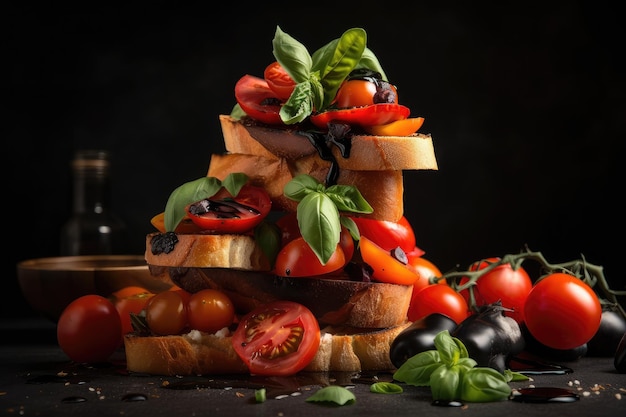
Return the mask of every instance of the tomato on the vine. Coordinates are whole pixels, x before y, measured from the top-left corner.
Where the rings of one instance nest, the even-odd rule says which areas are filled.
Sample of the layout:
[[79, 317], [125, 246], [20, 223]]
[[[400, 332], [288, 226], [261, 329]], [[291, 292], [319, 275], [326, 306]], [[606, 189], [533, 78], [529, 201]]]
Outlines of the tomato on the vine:
[[326, 264], [322, 264], [316, 254], [303, 237], [297, 237], [285, 245], [278, 253], [275, 263], [274, 271], [277, 275], [287, 277], [305, 277], [328, 274], [336, 271], [342, 268], [347, 262], [344, 252], [340, 244], [338, 244], [336, 249], [329, 259]]
[[406, 119], [410, 113], [410, 109], [403, 105], [388, 103], [381, 103], [368, 106], [342, 109], [334, 109], [312, 114], [310, 117], [311, 122], [318, 128], [324, 130], [328, 130], [328, 124], [332, 122], [350, 124], [348, 125], [369, 126], [382, 125], [393, 122], [397, 120]]
[[122, 343], [122, 324], [119, 314], [114, 305], [109, 299], [102, 296], [93, 294], [81, 296], [68, 304], [61, 314], [57, 323], [57, 340], [60, 347], [71, 360], [82, 363], [97, 363], [106, 361]]
[[409, 321], [415, 321], [434, 313], [442, 314], [453, 320], [458, 324], [470, 315], [468, 306], [464, 298], [449, 285], [428, 285], [413, 294], [407, 315]]
[[194, 329], [210, 333], [214, 333], [223, 328], [229, 326], [234, 322], [235, 316], [235, 310], [234, 305], [229, 297], [223, 292], [218, 290], [206, 288], [193, 293], [189, 299], [187, 305], [189, 326]]
[[413, 285], [416, 280], [419, 279], [419, 275], [411, 268], [399, 260], [392, 256], [391, 251], [386, 250], [379, 246], [368, 238], [362, 235], [359, 242], [359, 248], [363, 261], [373, 269], [372, 278], [377, 281], [405, 285]]
[[179, 334], [186, 328], [188, 320], [187, 306], [183, 297], [176, 291], [163, 291], [152, 297], [145, 307], [146, 319], [146, 323], [152, 332], [159, 335], [175, 335]]
[[245, 113], [252, 118], [263, 123], [274, 125], [279, 125], [283, 123], [279, 113], [283, 102], [269, 86], [265, 79], [249, 75], [245, 75], [235, 84], [235, 97], [238, 104]]
[[264, 78], [270, 88], [276, 95], [280, 99], [285, 101], [288, 100], [295, 87], [296, 83], [281, 65], [276, 60], [265, 68], [264, 73]]
[[[475, 283], [473, 290], [474, 300], [477, 307], [500, 301], [505, 309], [505, 315], [514, 318], [518, 323], [522, 323], [524, 319], [524, 306], [527, 297], [532, 287], [532, 281], [528, 274], [521, 266], [514, 270], [510, 264], [506, 263], [498, 266], [481, 276]], [[468, 270], [473, 271], [481, 270], [500, 260], [494, 257], [473, 263]], [[465, 289], [459, 292], [471, 306], [470, 289]], [[468, 278], [463, 277], [459, 282], [461, 286], [468, 281]]]
[[271, 199], [266, 189], [249, 184], [245, 184], [236, 196], [232, 196], [226, 188], [222, 188], [218, 193], [207, 199], [191, 204], [186, 208], [188, 217], [200, 228], [211, 233], [241, 233], [250, 231], [260, 223], [268, 214], [271, 208]]
[[241, 320], [232, 338], [233, 346], [236, 352], [248, 367], [252, 374], [272, 376], [292, 375], [304, 369], [311, 361], [319, 349], [320, 337], [320, 331], [318, 321], [310, 310], [301, 304], [289, 301], [276, 301], [261, 306], [246, 314]]
[[381, 247], [386, 250], [392, 250], [399, 246], [407, 253], [415, 249], [416, 239], [413, 228], [404, 215], [396, 222], [354, 216], [350, 217], [356, 224], [361, 235], [366, 237]]
[[602, 313], [601, 303], [592, 288], [580, 279], [568, 274], [557, 272], [541, 278], [533, 287], [529, 293], [524, 306], [524, 316], [526, 327], [535, 339], [548, 347], [565, 350], [575, 348], [588, 342], [596, 333], [600, 325]]
[[[427, 259], [421, 256], [412, 256], [411, 253], [407, 253], [409, 265], [418, 273], [420, 278], [416, 280], [413, 286], [413, 297], [415, 297], [420, 289], [432, 284], [447, 285], [447, 281], [441, 277], [443, 275], [437, 266]], [[431, 282], [431, 278], [434, 281], [434, 278], [440, 278], [436, 282]]]

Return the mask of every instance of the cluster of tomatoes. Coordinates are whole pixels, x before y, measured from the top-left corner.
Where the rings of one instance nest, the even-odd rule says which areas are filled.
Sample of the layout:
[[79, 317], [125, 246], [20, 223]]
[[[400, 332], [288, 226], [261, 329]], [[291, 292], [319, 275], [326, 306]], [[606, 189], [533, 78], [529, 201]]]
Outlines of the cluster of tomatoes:
[[[409, 117], [410, 111], [407, 107], [399, 104], [396, 87], [377, 78], [375, 74], [362, 75], [357, 69], [340, 86], [330, 108], [323, 111], [313, 113], [310, 117], [311, 124], [325, 131], [329, 122], [345, 123], [363, 129], [369, 134], [385, 136], [408, 136], [418, 131], [424, 122], [424, 117]], [[270, 125], [285, 125], [279, 112], [291, 95], [296, 84], [279, 62], [274, 61], [265, 68], [263, 78], [245, 74], [235, 85], [235, 96], [238, 104], [248, 116], [260, 122]], [[380, 94], [381, 84], [390, 94]], [[376, 99], [381, 96], [389, 98]]]

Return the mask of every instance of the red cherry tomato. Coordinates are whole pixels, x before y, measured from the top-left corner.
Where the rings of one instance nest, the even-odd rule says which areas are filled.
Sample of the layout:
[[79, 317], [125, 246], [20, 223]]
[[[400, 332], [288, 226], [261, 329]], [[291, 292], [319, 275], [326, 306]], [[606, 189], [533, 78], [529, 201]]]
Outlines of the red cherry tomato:
[[270, 88], [278, 98], [284, 101], [288, 100], [295, 87], [296, 83], [279, 63], [276, 61], [267, 66], [264, 71], [264, 78]]
[[269, 86], [266, 80], [261, 78], [249, 75], [245, 75], [235, 84], [235, 97], [237, 102], [245, 113], [252, 118], [260, 122], [273, 125], [279, 125], [283, 124], [282, 120], [279, 113], [283, 102]]
[[415, 321], [434, 313], [442, 314], [447, 316], [458, 324], [470, 315], [468, 307], [464, 298], [450, 286], [446, 285], [428, 285], [420, 290], [415, 294], [413, 294], [412, 299], [407, 316], [410, 321]]
[[194, 329], [210, 333], [214, 333], [232, 324], [235, 318], [235, 309], [233, 304], [229, 297], [223, 292], [215, 289], [203, 289], [192, 294], [188, 302], [188, 316], [189, 326]]
[[342, 268], [346, 263], [345, 255], [340, 245], [338, 243], [337, 248], [324, 266], [303, 237], [298, 237], [291, 241], [281, 249], [276, 258], [274, 271], [276, 275], [287, 277], [308, 277], [327, 274], [334, 272]]
[[377, 281], [405, 285], [413, 285], [419, 276], [415, 271], [391, 255], [391, 252], [382, 248], [365, 236], [361, 236], [359, 246], [362, 259], [367, 264], [373, 269], [372, 278]]
[[260, 306], [244, 316], [241, 320], [232, 338], [233, 346], [236, 352], [248, 367], [252, 374], [274, 376], [293, 375], [305, 368], [317, 353], [320, 341], [320, 331], [318, 321], [310, 310], [301, 304], [289, 301], [277, 301]]
[[57, 340], [60, 347], [71, 360], [81, 363], [97, 363], [107, 361], [110, 357], [122, 343], [122, 325], [120, 316], [113, 303], [107, 298], [97, 295], [85, 295], [74, 300], [64, 309], [57, 323]]
[[146, 313], [146, 321], [148, 326], [152, 332], [158, 335], [175, 335], [179, 334], [186, 328], [188, 320], [187, 306], [182, 296], [176, 291], [164, 291], [153, 296], [145, 307]]
[[[520, 323], [524, 321], [524, 315], [523, 311], [527, 296], [532, 288], [532, 281], [527, 272], [521, 266], [515, 270], [509, 264], [503, 264], [493, 269], [480, 277], [477, 281], [473, 290], [476, 306], [480, 306], [500, 301], [506, 309], [505, 314]], [[470, 266], [470, 271], [481, 270], [498, 261], [500, 258], [489, 258], [479, 262], [477, 262]], [[460, 293], [470, 305], [470, 291], [468, 289], [460, 291]], [[459, 282], [461, 285], [467, 282], [468, 278], [462, 278]]]
[[602, 308], [599, 300], [593, 289], [581, 280], [571, 275], [563, 273], [553, 273], [537, 281], [529, 293], [524, 306], [524, 315], [526, 327], [534, 338], [541, 343], [551, 348], [564, 350], [576, 348], [588, 342], [596, 333], [600, 325], [602, 313]]
[[111, 299], [120, 316], [122, 327], [122, 335], [133, 332], [131, 314], [139, 314], [145, 307], [150, 299], [154, 294], [141, 287], [126, 287], [113, 293]]
[[419, 279], [417, 279], [413, 285], [413, 297], [416, 297], [418, 291], [427, 286], [432, 284], [447, 285], [447, 281], [444, 279], [440, 279], [435, 282], [431, 282], [431, 278], [441, 278], [443, 275], [437, 266], [430, 261], [421, 256], [413, 256], [409, 253], [407, 256], [409, 261], [409, 265], [419, 274]]
[[[265, 189], [246, 183], [241, 189], [237, 196], [233, 196], [224, 188], [208, 199], [208, 208], [205, 213], [206, 206], [201, 206], [199, 214], [194, 214], [194, 209], [201, 203], [195, 203], [187, 207], [187, 215], [197, 226], [206, 231], [213, 233], [243, 233], [251, 230], [255, 227], [267, 216], [271, 208], [271, 198]], [[202, 201], [203, 205], [207, 203], [207, 199]]]
[[379, 220], [361, 217], [350, 217], [356, 224], [361, 235], [366, 237], [382, 248], [389, 251], [399, 246], [407, 253], [415, 249], [416, 239], [413, 228], [403, 215], [398, 222]]
[[368, 106], [334, 110], [330, 110], [319, 113], [312, 114], [310, 117], [311, 122], [318, 128], [324, 130], [328, 130], [328, 123], [333, 122], [361, 126], [361, 127], [368, 126], [382, 125], [393, 122], [397, 120], [406, 119], [410, 113], [410, 109], [403, 105], [387, 103], [380, 103]]

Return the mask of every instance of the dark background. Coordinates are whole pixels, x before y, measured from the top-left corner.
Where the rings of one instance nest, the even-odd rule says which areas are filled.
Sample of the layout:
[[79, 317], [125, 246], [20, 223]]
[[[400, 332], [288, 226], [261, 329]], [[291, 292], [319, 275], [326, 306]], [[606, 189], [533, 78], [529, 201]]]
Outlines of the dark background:
[[273, 59], [271, 42], [277, 25], [304, 44], [312, 52], [351, 27], [363, 27], [368, 32], [368, 45], [377, 56], [391, 81], [398, 86], [400, 101], [426, 120], [420, 132], [432, 134], [440, 170], [436, 171], [405, 171], [405, 214], [414, 227], [419, 245], [443, 271], [486, 257], [518, 252], [526, 245], [556, 263], [581, 258], [603, 266], [613, 289], [625, 289], [622, 261], [624, 223], [617, 160], [623, 158], [626, 133], [624, 26], [619, 13], [601, 2], [582, 1], [561, 5], [527, 2], [454, 5], [449, 2], [415, 2], [405, 7], [383, 3], [367, 7], [352, 3], [262, 4], [249, 8], [234, 2], [226, 13], [203, 8], [90, 10], [29, 8], [5, 9], [3, 31], [4, 165], [4, 214], [5, 292], [13, 302], [0, 306], [2, 318], [33, 314], [23, 303], [14, 268], [19, 260], [59, 255], [58, 234], [70, 211], [69, 161], [75, 149], [100, 147], [113, 152], [113, 209], [129, 224], [130, 253], [144, 253], [144, 235], [152, 230], [149, 219], [162, 210], [171, 191], [178, 185], [206, 174], [211, 153], [224, 151], [218, 114], [229, 113], [234, 103], [234, 83], [246, 72], [258, 76]]

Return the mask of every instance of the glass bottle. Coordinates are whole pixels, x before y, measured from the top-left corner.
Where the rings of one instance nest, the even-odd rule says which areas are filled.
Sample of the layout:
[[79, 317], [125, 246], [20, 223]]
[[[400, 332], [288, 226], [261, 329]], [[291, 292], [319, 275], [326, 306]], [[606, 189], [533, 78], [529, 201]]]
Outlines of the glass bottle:
[[62, 256], [117, 254], [125, 254], [125, 241], [126, 227], [124, 223], [116, 214], [111, 211], [110, 203], [111, 191], [110, 164], [110, 155], [108, 151], [100, 150], [80, 150], [75, 153], [71, 166], [73, 187], [72, 192], [72, 215], [62, 227], [61, 234], [60, 251]]

